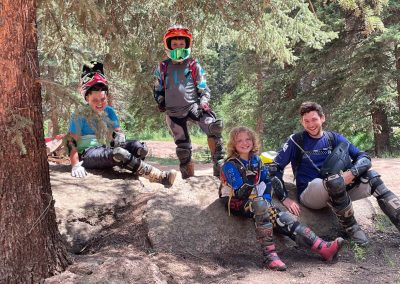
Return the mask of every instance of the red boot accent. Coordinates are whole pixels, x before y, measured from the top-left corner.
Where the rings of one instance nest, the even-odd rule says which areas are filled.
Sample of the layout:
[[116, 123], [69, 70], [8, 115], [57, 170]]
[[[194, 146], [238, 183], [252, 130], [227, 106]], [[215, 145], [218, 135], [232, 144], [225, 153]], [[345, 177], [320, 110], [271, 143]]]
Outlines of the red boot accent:
[[312, 252], [315, 252], [322, 256], [326, 261], [331, 261], [334, 259], [341, 248], [344, 242], [343, 238], [338, 237], [340, 238], [338, 238], [331, 242], [327, 242], [319, 238], [316, 240], [311, 249]]
[[282, 262], [276, 252], [275, 245], [273, 244], [268, 246], [267, 245], [264, 255], [264, 263], [266, 264], [266, 268], [277, 271], [284, 271], [287, 269], [286, 265]]

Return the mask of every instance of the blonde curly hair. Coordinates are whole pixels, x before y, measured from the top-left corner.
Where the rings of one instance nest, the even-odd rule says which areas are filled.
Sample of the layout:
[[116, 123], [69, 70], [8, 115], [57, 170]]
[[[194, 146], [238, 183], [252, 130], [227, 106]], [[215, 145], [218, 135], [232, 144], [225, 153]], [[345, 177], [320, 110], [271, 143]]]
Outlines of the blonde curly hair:
[[253, 144], [253, 148], [250, 153], [251, 154], [258, 154], [260, 149], [260, 144], [258, 136], [253, 130], [247, 127], [242, 126], [231, 129], [229, 136], [229, 139], [227, 143], [227, 159], [231, 158], [232, 157], [238, 157], [239, 155], [237, 152], [235, 148], [236, 144], [235, 141], [238, 134], [243, 132], [247, 133], [252, 140]]

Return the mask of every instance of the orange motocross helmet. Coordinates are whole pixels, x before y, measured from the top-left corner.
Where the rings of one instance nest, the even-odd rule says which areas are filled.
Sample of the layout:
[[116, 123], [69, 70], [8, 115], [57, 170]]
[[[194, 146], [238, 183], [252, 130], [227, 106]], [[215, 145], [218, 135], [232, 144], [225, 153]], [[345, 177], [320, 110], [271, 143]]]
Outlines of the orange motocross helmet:
[[[164, 47], [166, 53], [168, 57], [175, 61], [180, 62], [188, 58], [189, 58], [191, 50], [192, 42], [193, 38], [191, 34], [188, 29], [179, 24], [175, 24], [169, 28], [165, 34], [163, 39]], [[184, 48], [171, 49], [171, 40], [175, 38], [180, 38], [184, 39], [186, 44]]]

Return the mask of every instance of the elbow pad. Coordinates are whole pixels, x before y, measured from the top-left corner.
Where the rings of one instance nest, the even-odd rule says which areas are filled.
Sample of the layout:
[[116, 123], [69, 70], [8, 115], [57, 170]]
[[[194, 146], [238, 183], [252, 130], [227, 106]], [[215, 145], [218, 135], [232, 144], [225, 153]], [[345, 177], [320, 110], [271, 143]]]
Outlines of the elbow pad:
[[273, 162], [269, 164], [267, 164], [267, 166], [269, 173], [270, 176], [273, 177], [277, 175], [279, 173], [283, 175], [283, 173], [281, 169], [278, 165], [277, 163]]
[[367, 157], [363, 157], [359, 159], [358, 159], [351, 168], [350, 170], [355, 177], [358, 177], [362, 175], [370, 169], [372, 165], [370, 159]]
[[272, 177], [271, 180], [273, 190], [281, 202], [285, 200], [288, 196], [288, 193], [283, 181], [277, 177], [275, 176], [276, 177]]

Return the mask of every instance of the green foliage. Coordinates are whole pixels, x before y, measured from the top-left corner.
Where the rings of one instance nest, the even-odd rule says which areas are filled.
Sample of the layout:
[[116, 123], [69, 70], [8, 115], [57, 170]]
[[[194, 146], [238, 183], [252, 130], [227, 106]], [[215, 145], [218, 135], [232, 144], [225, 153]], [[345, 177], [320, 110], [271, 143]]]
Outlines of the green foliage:
[[366, 258], [367, 251], [366, 248], [353, 242], [352, 244], [351, 242], [351, 248], [354, 254], [355, 260], [358, 262], [364, 261]]
[[390, 220], [386, 215], [382, 214], [377, 214], [375, 217], [375, 226], [378, 232], [386, 232], [390, 231], [391, 228], [393, 228], [393, 225]]
[[[351, 0], [328, 1], [280, 0], [235, 2], [234, 6], [229, 2], [192, 0], [184, 1], [166, 1], [144, 0], [112, 1], [96, 0], [82, 1], [40, 0], [38, 10], [39, 48], [45, 119], [50, 119], [52, 113], [56, 113], [61, 131], [66, 131], [68, 116], [83, 103], [77, 91], [82, 63], [96, 59], [104, 62], [114, 106], [130, 138], [140, 137], [170, 140], [170, 136], [165, 129], [164, 116], [158, 112], [152, 97], [153, 70], [164, 56], [162, 40], [163, 34], [168, 26], [177, 22], [187, 25], [194, 34], [193, 56], [198, 58], [208, 73], [208, 79], [212, 94], [212, 106], [224, 120], [227, 132], [233, 126], [240, 124], [251, 126], [262, 134], [264, 144], [269, 150], [278, 147], [289, 134], [301, 128], [298, 122], [297, 108], [303, 100], [313, 100], [322, 104], [328, 116], [327, 128], [342, 133], [363, 149], [372, 149], [373, 131], [389, 132], [393, 152], [400, 147], [395, 129], [400, 123], [398, 112], [396, 82], [399, 78], [399, 71], [395, 68], [396, 52], [399, 48], [400, 36], [397, 17], [400, 6], [396, 1], [379, 0], [375, 1]], [[387, 126], [372, 124], [373, 108], [378, 109], [387, 119]]]

